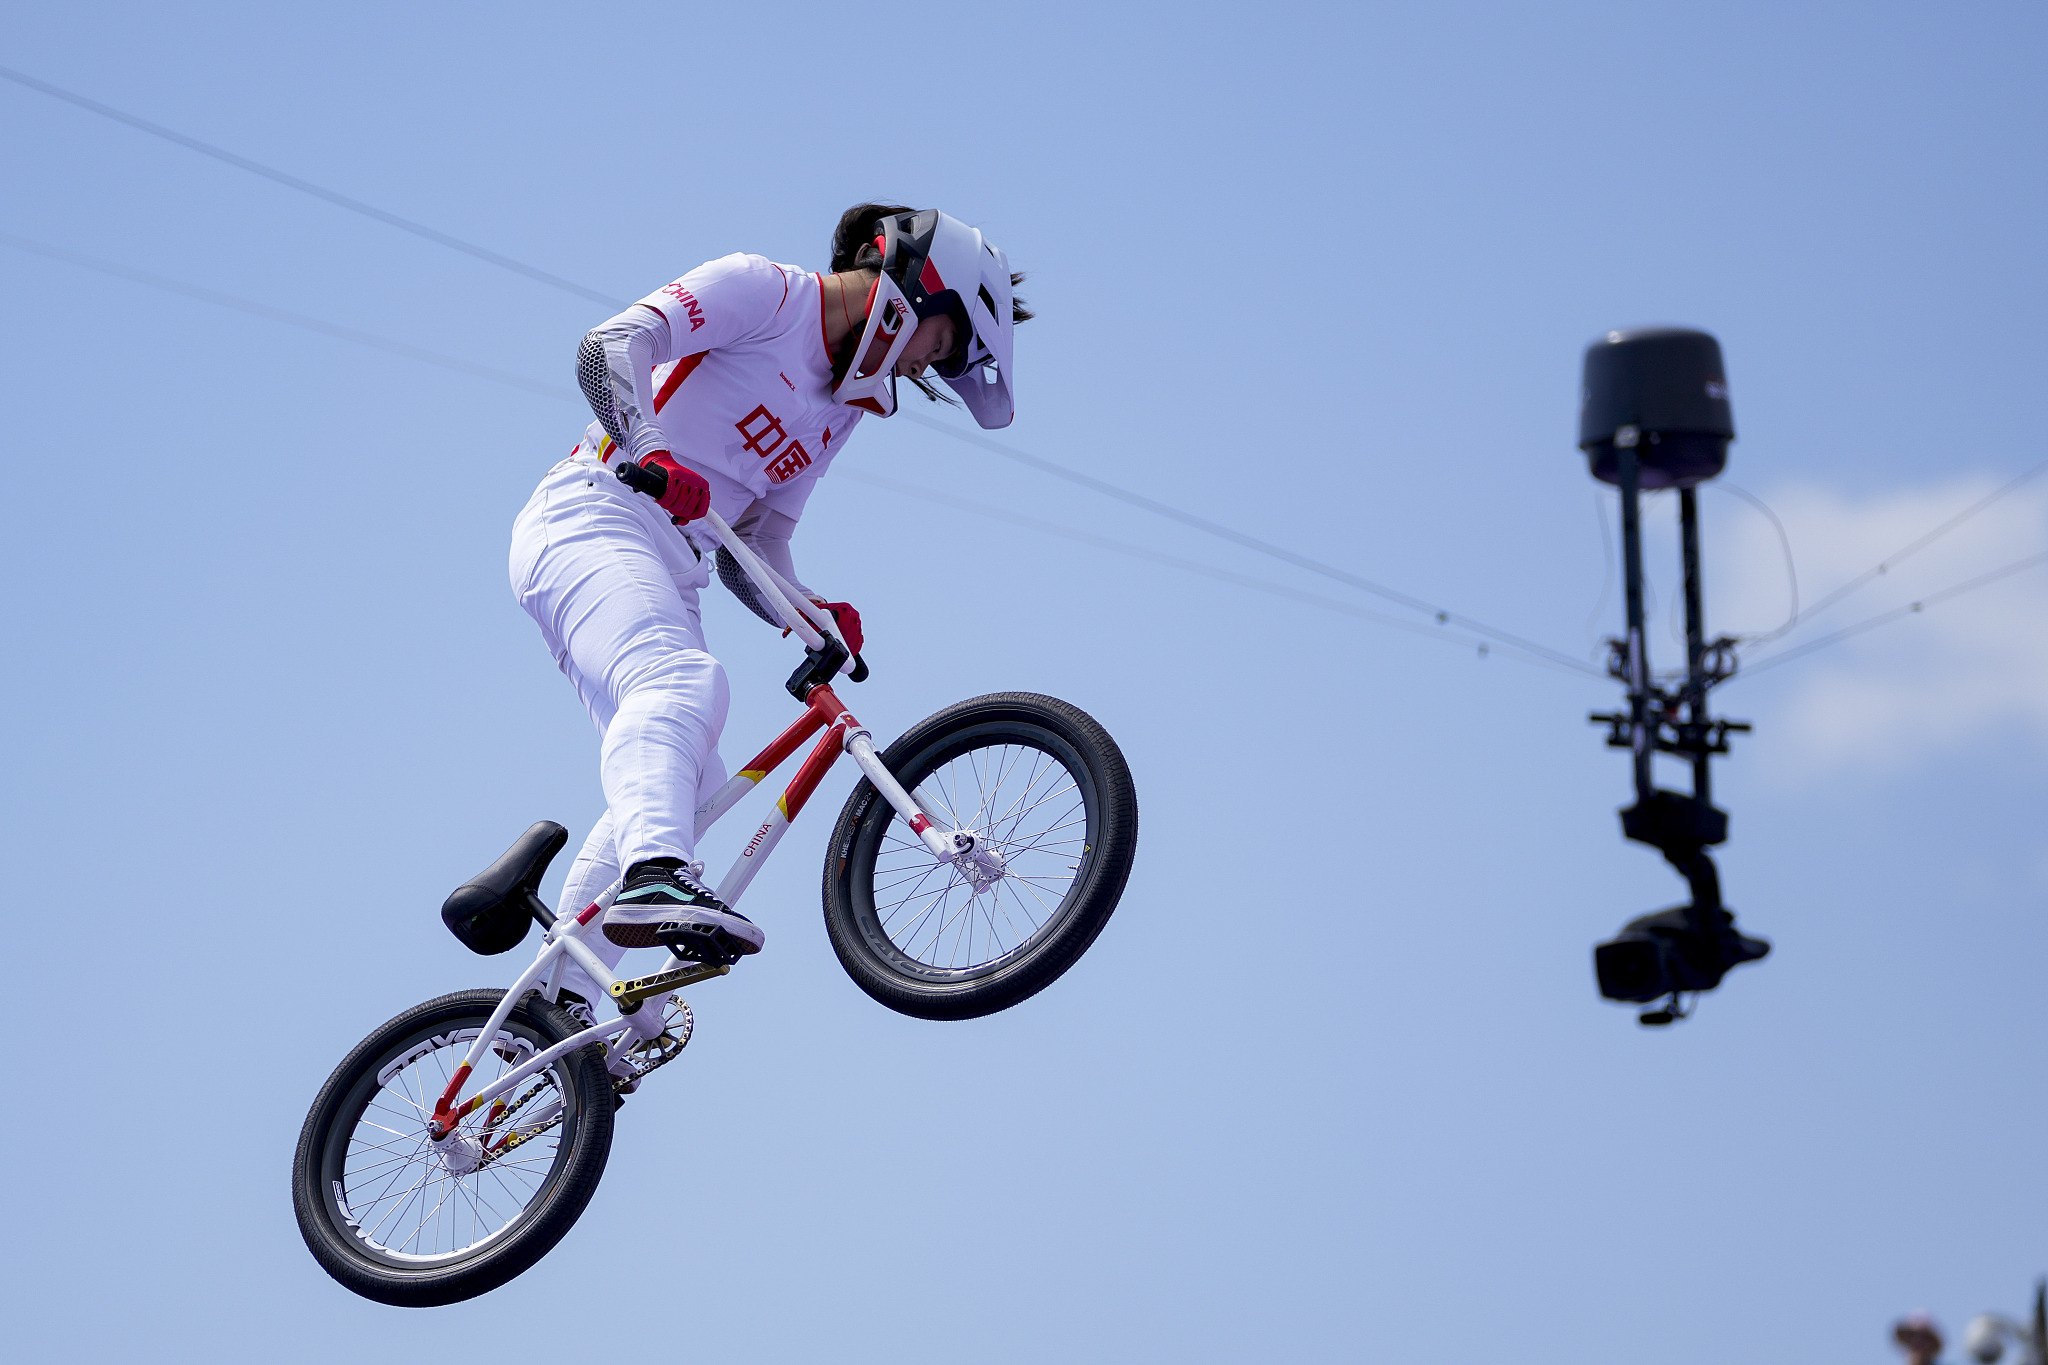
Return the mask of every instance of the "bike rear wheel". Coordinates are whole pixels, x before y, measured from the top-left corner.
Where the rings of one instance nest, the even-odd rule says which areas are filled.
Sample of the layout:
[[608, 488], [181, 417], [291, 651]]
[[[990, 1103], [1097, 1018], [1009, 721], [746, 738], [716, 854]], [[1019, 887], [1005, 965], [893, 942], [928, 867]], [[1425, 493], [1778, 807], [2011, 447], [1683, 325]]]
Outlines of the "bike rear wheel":
[[[435, 1103], [505, 993], [472, 989], [425, 1002], [391, 1020], [354, 1049], [323, 1086], [304, 1124], [293, 1167], [294, 1207], [302, 1234], [315, 1259], [345, 1288], [381, 1303], [421, 1308], [464, 1300], [498, 1287], [530, 1267], [565, 1235], [586, 1206], [603, 1172], [612, 1135], [614, 1102], [601, 1048], [593, 1044], [570, 1053], [465, 1118], [441, 1145], [428, 1140], [426, 1125]], [[470, 1094], [581, 1028], [569, 1014], [530, 993], [510, 1013], [464, 1089]]]
[[1002, 693], [964, 701], [923, 721], [884, 751], [881, 759], [943, 832], [971, 831], [985, 859], [968, 865], [939, 860], [865, 778], [842, 809], [827, 852], [823, 892], [826, 923], [835, 951], [853, 981], [878, 1002], [913, 1017], [947, 1020], [980, 1017], [1014, 1006], [1050, 985], [1074, 964], [1099, 935], [1122, 894], [1136, 849], [1137, 813], [1134, 785], [1120, 750], [1104, 729], [1078, 707], [1036, 694]]

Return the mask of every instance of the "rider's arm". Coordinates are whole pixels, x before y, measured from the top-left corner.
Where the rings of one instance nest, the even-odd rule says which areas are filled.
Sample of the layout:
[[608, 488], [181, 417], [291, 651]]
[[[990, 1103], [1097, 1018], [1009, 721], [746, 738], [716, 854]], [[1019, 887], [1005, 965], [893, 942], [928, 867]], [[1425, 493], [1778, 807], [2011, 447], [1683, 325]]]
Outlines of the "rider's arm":
[[772, 567], [801, 591], [810, 601], [832, 613], [839, 626], [838, 634], [857, 655], [863, 643], [860, 615], [849, 603], [828, 601], [797, 579], [789, 551], [789, 540], [817, 478], [804, 478], [776, 487], [750, 506], [746, 514], [757, 526], [748, 543]]
[[781, 269], [762, 257], [734, 254], [698, 267], [587, 333], [579, 348], [577, 369], [580, 386], [604, 430], [637, 462], [669, 445], [654, 418], [652, 368], [657, 365], [743, 341], [769, 322], [788, 299], [788, 281]]
[[672, 333], [666, 318], [653, 309], [638, 303], [586, 334], [579, 348], [577, 362], [578, 381], [604, 431], [636, 461], [668, 445], [652, 421], [651, 372], [653, 366], [671, 359]]
[[797, 523], [794, 518], [768, 508], [764, 501], [758, 500], [751, 504], [733, 526], [735, 533], [778, 574], [807, 597], [814, 597], [815, 593], [798, 576], [793, 564], [790, 542]]
[[[797, 578], [788, 544], [797, 522], [792, 518], [770, 510], [764, 500], [756, 499], [732, 523], [733, 531], [777, 573], [808, 598], [816, 595]], [[757, 591], [744, 571], [728, 552], [721, 548], [717, 556], [720, 580], [751, 612], [773, 625], [782, 624]]]

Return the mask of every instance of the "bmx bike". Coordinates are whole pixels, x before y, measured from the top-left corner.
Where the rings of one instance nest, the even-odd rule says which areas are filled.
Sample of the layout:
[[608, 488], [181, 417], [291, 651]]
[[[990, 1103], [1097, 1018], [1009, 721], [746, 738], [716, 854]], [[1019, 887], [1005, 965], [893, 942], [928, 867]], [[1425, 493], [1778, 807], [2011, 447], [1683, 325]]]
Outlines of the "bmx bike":
[[[485, 955], [511, 951], [537, 922], [544, 931], [538, 954], [508, 988], [461, 990], [404, 1010], [357, 1045], [326, 1080], [303, 1125], [292, 1172], [296, 1221], [315, 1260], [348, 1290], [385, 1304], [426, 1307], [469, 1299], [504, 1284], [535, 1264], [567, 1233], [588, 1204], [605, 1169], [618, 1105], [690, 1042], [694, 1015], [678, 991], [731, 972], [733, 961], [670, 954], [653, 972], [614, 974], [582, 939], [622, 888], [616, 883], [579, 911], [553, 914], [537, 889], [568, 831], [544, 820], [447, 899], [442, 919], [464, 944]], [[961, 702], [924, 719], [883, 751], [832, 690], [835, 677], [864, 680], [867, 666], [838, 639], [835, 626], [711, 513], [704, 520], [764, 603], [807, 648], [787, 687], [804, 712], [695, 813], [699, 837], [815, 734], [817, 742], [715, 891], [735, 905], [841, 753], [863, 773], [827, 841], [822, 905], [831, 945], [853, 981], [877, 1002], [914, 1017], [947, 1021], [985, 1016], [1024, 1001], [1064, 974], [1090, 946], [1117, 905], [1134, 858], [1137, 817], [1133, 780], [1113, 738], [1082, 710], [1048, 696], [1002, 692]], [[591, 1024], [571, 1014], [559, 1000], [564, 965], [573, 960], [598, 983], [619, 1013]], [[628, 464], [619, 477], [644, 492], [643, 472]]]

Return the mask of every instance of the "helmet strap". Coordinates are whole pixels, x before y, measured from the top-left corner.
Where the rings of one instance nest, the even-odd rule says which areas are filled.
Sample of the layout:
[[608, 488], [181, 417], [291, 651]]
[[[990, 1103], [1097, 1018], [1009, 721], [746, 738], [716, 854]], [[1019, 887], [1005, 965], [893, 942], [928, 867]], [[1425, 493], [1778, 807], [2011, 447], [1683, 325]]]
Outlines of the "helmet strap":
[[865, 325], [845, 376], [833, 390], [834, 401], [850, 404], [888, 417], [896, 410], [894, 369], [916, 330], [917, 317], [897, 283], [885, 271], [879, 274], [870, 290]]

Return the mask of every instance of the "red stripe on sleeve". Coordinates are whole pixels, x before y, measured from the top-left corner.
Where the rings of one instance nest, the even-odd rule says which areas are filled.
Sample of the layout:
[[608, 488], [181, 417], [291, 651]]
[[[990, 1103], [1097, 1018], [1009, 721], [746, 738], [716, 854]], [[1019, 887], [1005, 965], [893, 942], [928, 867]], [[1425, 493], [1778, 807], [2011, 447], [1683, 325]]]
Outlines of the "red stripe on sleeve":
[[700, 352], [685, 357], [678, 361], [656, 395], [653, 404], [655, 412], [659, 413], [682, 383], [704, 359], [708, 352]]

